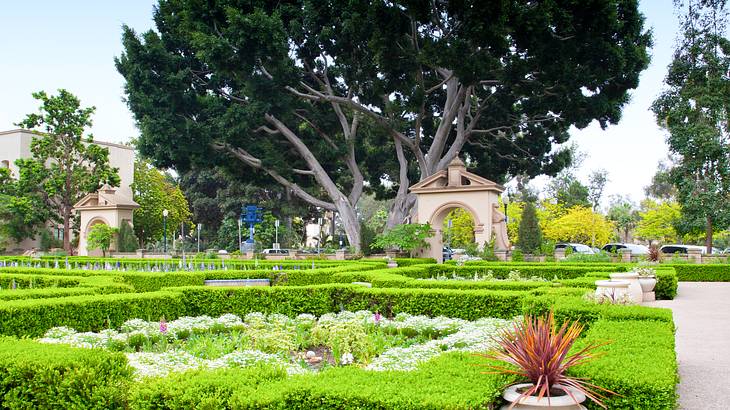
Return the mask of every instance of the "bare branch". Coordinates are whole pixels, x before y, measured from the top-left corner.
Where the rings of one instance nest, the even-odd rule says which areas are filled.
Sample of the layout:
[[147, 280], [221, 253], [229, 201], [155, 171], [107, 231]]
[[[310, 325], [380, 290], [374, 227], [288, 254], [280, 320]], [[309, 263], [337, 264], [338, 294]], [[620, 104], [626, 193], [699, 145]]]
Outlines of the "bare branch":
[[263, 166], [262, 161], [241, 148], [233, 147], [226, 143], [214, 142], [212, 144], [213, 149], [220, 152], [225, 152], [232, 155], [251, 167], [264, 171], [280, 184], [291, 191], [294, 194], [303, 200], [313, 205], [329, 210], [336, 210], [334, 204], [329, 202], [324, 201], [317, 198], [307, 192], [297, 184], [290, 181], [274, 170]]

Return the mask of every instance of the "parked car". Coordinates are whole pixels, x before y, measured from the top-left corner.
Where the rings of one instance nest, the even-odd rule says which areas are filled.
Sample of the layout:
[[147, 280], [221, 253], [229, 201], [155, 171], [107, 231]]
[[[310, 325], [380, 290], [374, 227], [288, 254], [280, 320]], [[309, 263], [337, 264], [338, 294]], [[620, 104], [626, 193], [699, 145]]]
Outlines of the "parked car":
[[602, 249], [603, 251], [611, 253], [615, 253], [622, 249], [630, 249], [633, 256], [634, 255], [645, 255], [649, 253], [649, 249], [647, 246], [643, 245], [627, 243], [610, 243], [603, 246]]
[[582, 244], [574, 243], [560, 243], [555, 245], [555, 249], [563, 249], [572, 248], [573, 253], [590, 254], [595, 254], [594, 250], [590, 247], [586, 245]]
[[706, 247], [702, 246], [693, 245], [675, 244], [669, 245], [663, 245], [660, 249], [661, 252], [665, 254], [677, 254], [675, 253], [683, 254], [687, 254], [689, 249], [699, 249], [702, 254], [706, 254]]
[[452, 259], [454, 254], [453, 250], [450, 247], [444, 246], [442, 250], [443, 255], [443, 259], [444, 261]]
[[287, 256], [290, 254], [288, 249], [264, 249], [261, 254], [272, 255], [278, 255]]

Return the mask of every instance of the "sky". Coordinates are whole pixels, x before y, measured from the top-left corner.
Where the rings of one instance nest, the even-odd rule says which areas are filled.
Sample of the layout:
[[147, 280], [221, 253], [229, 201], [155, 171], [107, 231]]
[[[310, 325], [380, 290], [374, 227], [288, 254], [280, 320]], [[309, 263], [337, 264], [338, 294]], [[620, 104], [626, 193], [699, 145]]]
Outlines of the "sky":
[[[32, 92], [43, 90], [53, 94], [59, 88], [67, 89], [79, 97], [83, 106], [96, 106], [91, 131], [96, 139], [109, 142], [125, 142], [138, 135], [132, 116], [123, 100], [123, 79], [114, 67], [114, 58], [121, 54], [121, 28], [124, 23], [140, 33], [153, 27], [152, 14], [155, 0], [98, 1], [82, 0], [4, 1], [0, 10], [0, 131], [12, 129], [26, 114], [37, 111], [39, 103], [30, 96]], [[646, 18], [645, 27], [653, 30], [654, 42], [650, 67], [642, 73], [639, 87], [631, 92], [631, 101], [625, 108], [620, 123], [603, 130], [595, 123], [584, 129], [571, 131], [572, 139], [587, 156], [576, 174], [586, 184], [590, 172], [597, 169], [607, 169], [609, 181], [605, 189], [604, 202], [612, 195], [627, 196], [637, 203], [643, 198], [643, 188], [649, 184], [659, 161], [667, 157], [664, 132], [657, 126], [649, 107], [660, 92], [667, 67], [670, 63], [678, 25], [671, 0], [642, 0], [639, 7]], [[535, 186], [544, 186], [546, 178], [537, 178]]]

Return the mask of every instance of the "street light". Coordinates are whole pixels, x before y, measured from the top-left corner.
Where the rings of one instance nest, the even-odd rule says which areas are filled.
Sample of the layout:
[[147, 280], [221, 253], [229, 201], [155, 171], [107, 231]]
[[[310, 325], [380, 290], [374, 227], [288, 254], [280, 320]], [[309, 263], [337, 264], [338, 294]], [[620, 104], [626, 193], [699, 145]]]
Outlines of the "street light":
[[197, 253], [200, 253], [200, 235], [202, 227], [202, 223], [198, 223], [196, 227], [197, 231]]
[[163, 227], [164, 247], [164, 252], [166, 255], [167, 251], [167, 238], [166, 223], [169, 212], [166, 208], [163, 211]]
[[278, 229], [280, 225], [280, 223], [279, 219], [276, 219], [275, 222], [275, 241], [274, 246], [273, 244], [274, 249], [279, 249], [278, 234]]
[[323, 220], [322, 220], [321, 216], [317, 221], [318, 227], [317, 250], [317, 254], [320, 255], [321, 251], [320, 246], [321, 248], [321, 239], [322, 233], [321, 229]]
[[240, 217], [239, 216], [238, 223], [238, 238], [239, 248], [239, 252], [242, 253], [242, 242], [241, 235], [242, 221]]

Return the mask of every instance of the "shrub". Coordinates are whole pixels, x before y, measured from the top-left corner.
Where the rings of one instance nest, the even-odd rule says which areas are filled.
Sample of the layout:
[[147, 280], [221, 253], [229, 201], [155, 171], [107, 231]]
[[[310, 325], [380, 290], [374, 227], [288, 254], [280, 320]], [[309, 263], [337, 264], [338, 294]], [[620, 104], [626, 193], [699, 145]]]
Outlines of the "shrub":
[[679, 281], [695, 281], [718, 282], [730, 282], [730, 268], [726, 265], [718, 265], [712, 264], [708, 265], [690, 264], [673, 264], [672, 266], [676, 272]]
[[656, 322], [641, 320], [616, 321], [612, 320], [599, 320], [593, 324], [584, 338], [576, 343], [574, 351], [594, 342], [610, 342], [610, 344], [597, 348], [597, 352], [601, 354], [597, 359], [572, 369], [569, 373], [576, 377], [586, 377], [596, 384], [618, 393], [607, 398], [604, 403], [611, 409], [664, 409], [668, 410], [676, 408], [677, 397], [675, 390], [678, 379], [676, 358], [674, 348], [674, 333], [671, 323]]
[[377, 236], [373, 246], [387, 249], [390, 248], [395, 248], [412, 253], [419, 248], [427, 248], [428, 246], [426, 239], [434, 235], [429, 224], [413, 224], [400, 224]]
[[42, 336], [50, 327], [65, 326], [81, 331], [98, 331], [107, 327], [117, 327], [130, 318], [141, 318], [146, 319], [164, 317], [171, 319], [186, 315], [187, 308], [178, 292], [151, 292], [140, 294], [123, 294], [79, 296], [56, 298], [21, 300], [13, 300], [0, 303], [0, 334], [18, 336]]
[[127, 365], [123, 354], [96, 350], [78, 349], [60, 345], [47, 345], [28, 340], [21, 340], [5, 337], [0, 339], [0, 402], [3, 408], [30, 408], [47, 409], [70, 408], [99, 409], [123, 408], [123, 394], [127, 390], [123, 387], [131, 381], [131, 370]]
[[542, 233], [534, 204], [531, 202], [527, 202], [524, 207], [518, 230], [518, 246], [522, 252], [529, 254], [535, 254], [539, 249], [542, 242]]
[[139, 246], [139, 242], [134, 231], [129, 222], [123, 221], [119, 229], [118, 236], [118, 243], [117, 250], [120, 252], [135, 252]]

